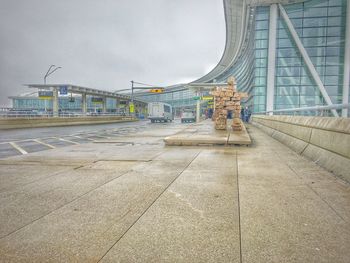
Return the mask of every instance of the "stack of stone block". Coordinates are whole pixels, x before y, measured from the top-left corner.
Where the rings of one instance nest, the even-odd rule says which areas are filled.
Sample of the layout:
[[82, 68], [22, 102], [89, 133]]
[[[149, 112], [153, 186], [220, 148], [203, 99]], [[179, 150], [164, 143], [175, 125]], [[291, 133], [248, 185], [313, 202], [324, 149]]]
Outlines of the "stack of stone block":
[[224, 88], [217, 87], [210, 93], [214, 96], [215, 104], [215, 110], [213, 116], [215, 123], [215, 129], [220, 130], [225, 130], [227, 126], [227, 115], [228, 111], [232, 111], [233, 113], [232, 129], [238, 131], [242, 130], [242, 121], [240, 120], [241, 102], [241, 98], [246, 97], [248, 94], [237, 92], [236, 82], [233, 76], [228, 79], [228, 86]]

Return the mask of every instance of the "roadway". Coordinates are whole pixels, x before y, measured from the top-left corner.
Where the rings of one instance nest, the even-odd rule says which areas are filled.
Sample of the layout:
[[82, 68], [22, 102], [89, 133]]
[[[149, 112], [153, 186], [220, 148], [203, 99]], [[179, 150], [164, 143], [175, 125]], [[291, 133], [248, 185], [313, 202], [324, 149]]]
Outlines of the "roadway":
[[7, 130], [0, 130], [0, 158], [4, 158], [24, 154], [62, 147], [66, 146], [94, 141], [95, 139], [106, 138], [120, 134], [124, 134], [133, 133], [146, 128], [150, 125], [149, 121], [140, 121], [138, 122], [126, 122], [110, 124], [102, 124], [58, 127], [36, 128], [15, 129]]
[[[47, 135], [65, 138], [72, 134], [94, 133], [101, 136], [85, 142], [0, 159], [0, 261], [6, 262], [237, 262], [350, 262], [350, 197], [349, 184], [345, 183], [314, 163], [309, 161], [253, 126], [247, 127], [254, 143], [248, 147], [222, 147], [212, 146], [190, 147], [164, 146], [163, 138], [179, 132], [191, 124], [140, 122], [115, 126], [75, 127], [74, 132], [69, 129], [62, 133], [52, 130], [50, 134], [40, 133], [32, 136], [42, 140]], [[6, 138], [15, 139], [25, 139], [22, 135]]]

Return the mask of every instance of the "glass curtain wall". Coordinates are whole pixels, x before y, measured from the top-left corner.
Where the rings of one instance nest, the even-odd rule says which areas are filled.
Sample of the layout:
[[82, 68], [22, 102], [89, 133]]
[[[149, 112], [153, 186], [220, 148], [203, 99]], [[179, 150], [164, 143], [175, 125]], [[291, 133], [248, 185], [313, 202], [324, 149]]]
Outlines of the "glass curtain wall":
[[[337, 104], [342, 102], [342, 87], [344, 63], [344, 50], [346, 15], [346, 0], [310, 0], [302, 3], [286, 5], [284, 7], [296, 31], [320, 77], [333, 103]], [[279, 15], [277, 28], [276, 59], [275, 94], [274, 109], [282, 109], [320, 105], [326, 104], [319, 90], [299, 52], [283, 18]], [[265, 111], [268, 39], [269, 7], [257, 7], [255, 19], [255, 63], [254, 112]]]

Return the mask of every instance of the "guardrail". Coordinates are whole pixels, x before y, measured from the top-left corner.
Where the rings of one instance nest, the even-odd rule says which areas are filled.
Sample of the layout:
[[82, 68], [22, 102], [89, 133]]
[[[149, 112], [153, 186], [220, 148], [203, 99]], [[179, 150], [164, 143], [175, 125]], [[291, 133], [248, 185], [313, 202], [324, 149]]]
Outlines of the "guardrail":
[[306, 107], [296, 108], [282, 109], [269, 111], [255, 112], [252, 114], [261, 114], [278, 113], [282, 114], [283, 113], [288, 113], [292, 112], [296, 113], [294, 115], [299, 112], [316, 112], [316, 116], [328, 116], [329, 111], [331, 110], [348, 109], [350, 108], [350, 104], [332, 104], [334, 105], [318, 106]]

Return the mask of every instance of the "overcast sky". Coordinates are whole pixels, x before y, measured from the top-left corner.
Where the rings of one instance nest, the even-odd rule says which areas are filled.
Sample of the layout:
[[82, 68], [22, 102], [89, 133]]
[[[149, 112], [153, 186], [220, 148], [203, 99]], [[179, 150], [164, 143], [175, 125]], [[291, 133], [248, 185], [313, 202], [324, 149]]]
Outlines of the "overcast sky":
[[225, 38], [225, 26], [223, 4], [222, 0], [63, 0], [0, 0], [0, 106], [7, 106], [11, 104], [7, 97], [31, 91], [22, 85], [26, 83], [43, 83], [43, 77], [50, 65], [54, 64], [63, 67], [47, 78], [47, 83], [66, 83], [112, 91], [129, 88], [131, 80], [158, 85], [171, 85], [195, 80], [211, 70], [217, 64], [224, 50]]

